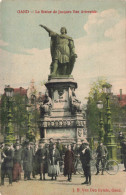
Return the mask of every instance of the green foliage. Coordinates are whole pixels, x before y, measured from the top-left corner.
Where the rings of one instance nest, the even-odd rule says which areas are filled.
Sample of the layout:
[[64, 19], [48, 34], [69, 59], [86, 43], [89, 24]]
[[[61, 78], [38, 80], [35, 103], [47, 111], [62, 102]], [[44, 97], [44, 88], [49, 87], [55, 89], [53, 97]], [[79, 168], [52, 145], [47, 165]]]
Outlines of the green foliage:
[[[26, 95], [15, 94], [12, 100], [9, 104], [9, 106], [11, 110], [12, 119], [13, 129], [15, 136], [21, 137], [26, 136], [27, 130], [28, 132], [28, 111], [26, 110], [26, 106], [28, 103], [28, 99]], [[8, 112], [8, 104], [7, 97], [4, 95], [2, 95], [1, 100], [1, 107], [0, 111], [1, 123], [1, 132], [3, 135], [4, 136], [6, 132], [6, 127], [8, 123], [8, 118], [7, 120]], [[39, 112], [37, 108], [36, 102], [33, 103], [35, 104], [31, 104], [30, 111], [30, 126], [33, 131], [34, 129], [34, 134], [36, 135], [38, 127], [37, 120], [38, 122], [39, 116]]]
[[102, 88], [103, 85], [107, 82], [106, 79], [98, 79], [98, 81], [92, 83], [91, 85], [91, 89], [90, 90], [88, 99], [90, 99], [90, 101], [94, 101], [95, 99], [99, 100], [104, 94]]
[[[100, 80], [100, 78], [97, 82], [93, 82], [91, 86], [90, 92], [89, 93], [89, 97], [85, 99], [89, 100], [87, 102], [87, 112], [86, 110], [87, 120], [88, 136], [98, 136], [98, 132], [100, 127], [99, 126], [99, 111], [97, 107], [97, 103], [99, 100], [103, 100], [102, 101], [105, 106], [105, 95], [102, 89], [102, 87], [106, 82], [105, 78]], [[103, 114], [105, 110], [105, 109], [104, 107], [103, 110]], [[103, 116], [104, 118], [104, 115]]]
[[27, 121], [27, 117], [26, 104], [27, 98], [26, 96], [22, 96], [19, 94], [17, 95], [15, 95], [13, 99], [9, 104], [8, 106], [7, 97], [4, 95], [2, 95], [1, 102], [1, 120], [2, 134], [5, 134], [5, 130], [7, 123], [8, 107], [9, 106], [11, 110], [11, 113], [13, 117], [12, 119], [14, 131], [16, 135], [17, 133], [20, 136], [25, 134]]
[[12, 109], [13, 117], [13, 121], [15, 125], [15, 130], [16, 130], [18, 135], [21, 136], [25, 134], [26, 133], [27, 117], [27, 112], [26, 108], [27, 98], [26, 96], [23, 96], [19, 94], [14, 96], [14, 101]]
[[[86, 114], [87, 118], [87, 122], [88, 136], [90, 137], [94, 136], [98, 136], [99, 128], [99, 111], [97, 107], [97, 103], [99, 100], [103, 102], [102, 117], [103, 115], [104, 126], [106, 123], [106, 95], [103, 91], [102, 87], [105, 83], [106, 85], [106, 79], [99, 79], [99, 80], [93, 83], [92, 83], [88, 98], [86, 98], [87, 100], [87, 109]], [[110, 96], [110, 103], [111, 117], [112, 123], [114, 127], [113, 131], [118, 133], [119, 129], [117, 124], [126, 122], [126, 118], [123, 116], [126, 116], [126, 107], [121, 107], [118, 102], [117, 96], [114, 96], [112, 93]]]

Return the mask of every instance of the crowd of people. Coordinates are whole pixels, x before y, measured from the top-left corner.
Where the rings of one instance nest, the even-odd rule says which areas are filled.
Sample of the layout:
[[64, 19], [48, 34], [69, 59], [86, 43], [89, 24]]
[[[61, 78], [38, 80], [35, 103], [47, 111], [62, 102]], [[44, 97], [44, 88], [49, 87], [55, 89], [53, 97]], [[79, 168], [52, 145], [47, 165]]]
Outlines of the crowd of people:
[[[67, 181], [71, 182], [72, 178], [72, 174], [76, 174], [76, 170], [75, 163], [76, 157], [78, 154], [80, 159], [86, 180], [81, 184], [86, 184], [91, 185], [91, 165], [92, 153], [88, 142], [85, 138], [79, 146], [75, 143], [69, 144], [63, 144], [59, 138], [55, 143], [53, 139], [54, 138], [50, 138], [49, 143], [45, 143], [43, 139], [40, 140], [38, 144], [31, 142], [27, 140], [22, 144], [20, 144], [18, 139], [14, 145], [7, 143], [1, 143], [0, 148], [1, 180], [1, 185], [4, 185], [4, 178], [7, 177], [9, 178], [9, 184], [12, 185], [12, 182], [18, 182], [21, 178], [22, 172], [24, 172], [24, 180], [30, 180], [34, 178], [38, 175], [40, 176], [39, 180], [46, 180], [46, 174], [53, 180], [57, 180], [57, 177], [63, 169], [63, 174], [68, 177]], [[96, 151], [97, 155], [96, 167], [97, 169], [96, 175], [100, 174], [99, 173], [99, 163], [101, 160], [102, 168], [102, 176], [104, 173], [104, 160], [108, 153], [107, 148], [100, 141]], [[125, 146], [125, 154], [124, 159], [125, 171], [126, 169], [126, 144]], [[63, 167], [62, 166], [63, 162]]]

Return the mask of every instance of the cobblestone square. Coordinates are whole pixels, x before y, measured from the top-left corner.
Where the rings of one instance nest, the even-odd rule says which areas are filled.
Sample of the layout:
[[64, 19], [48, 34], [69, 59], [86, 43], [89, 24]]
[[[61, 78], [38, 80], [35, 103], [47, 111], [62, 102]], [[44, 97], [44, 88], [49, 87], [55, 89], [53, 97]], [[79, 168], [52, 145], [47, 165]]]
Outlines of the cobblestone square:
[[23, 180], [23, 176], [22, 174], [22, 179], [21, 181], [17, 183], [13, 183], [13, 185], [12, 186], [8, 186], [8, 182], [7, 178], [5, 181], [5, 185], [1, 187], [0, 188], [0, 195], [81, 195], [85, 194], [90, 195], [92, 194], [97, 195], [126, 195], [126, 172], [123, 171], [122, 165], [119, 171], [116, 175], [110, 175], [105, 172], [104, 176], [100, 174], [98, 175], [92, 175], [92, 183], [90, 186], [80, 184], [86, 181], [84, 177], [80, 175], [73, 175], [72, 178], [72, 182], [68, 182], [66, 177], [62, 176], [64, 175], [59, 175], [56, 181], [54, 179], [52, 182], [51, 178], [46, 175], [46, 180], [44, 181], [40, 181], [38, 176], [34, 179], [30, 181], [25, 181]]

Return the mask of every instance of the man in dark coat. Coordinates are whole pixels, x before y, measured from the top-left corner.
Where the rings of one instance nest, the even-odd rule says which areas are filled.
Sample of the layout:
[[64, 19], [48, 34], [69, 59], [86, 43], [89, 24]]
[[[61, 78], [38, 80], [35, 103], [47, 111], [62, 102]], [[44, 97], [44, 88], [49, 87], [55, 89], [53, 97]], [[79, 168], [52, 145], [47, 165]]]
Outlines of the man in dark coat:
[[4, 181], [5, 175], [8, 175], [9, 179], [9, 184], [12, 185], [12, 177], [13, 161], [13, 156], [14, 156], [12, 148], [11, 150], [11, 145], [9, 143], [5, 145], [5, 149], [3, 150], [2, 155], [3, 161], [1, 167], [1, 185], [4, 185]]
[[104, 173], [105, 162], [108, 152], [106, 147], [107, 146], [103, 145], [102, 141], [99, 141], [99, 145], [96, 150], [97, 156], [97, 160], [96, 165], [97, 171], [96, 175], [100, 174], [99, 173], [99, 164], [101, 160], [102, 170], [102, 176], [104, 174], [103, 171]]
[[85, 144], [85, 147], [82, 151], [82, 156], [81, 161], [82, 159], [82, 165], [85, 177], [86, 177], [86, 181], [83, 183], [81, 184], [87, 184], [91, 185], [91, 168], [90, 164], [91, 158], [91, 152], [89, 147], [89, 143], [87, 141]]
[[58, 175], [60, 171], [59, 166], [60, 154], [57, 148], [56, 147], [56, 143], [54, 143], [53, 146], [52, 150], [49, 151], [49, 155], [48, 160], [49, 158], [49, 164], [48, 175], [52, 177], [52, 181], [53, 179], [54, 176], [56, 181], [57, 178], [57, 174]]
[[32, 151], [33, 156], [32, 161], [32, 174], [33, 178], [35, 178], [36, 172], [36, 160], [35, 156], [36, 152], [36, 146], [35, 142], [30, 142], [30, 148]]
[[58, 139], [56, 145], [56, 147], [59, 151], [61, 159], [62, 159], [63, 151], [63, 144], [61, 143], [61, 139]]
[[88, 142], [87, 141], [86, 139], [82, 139], [81, 141], [82, 143], [79, 148], [78, 151], [80, 155], [80, 157], [81, 163], [83, 159], [82, 160], [83, 156], [82, 151], [83, 150], [86, 148], [86, 144], [84, 144]]
[[124, 167], [125, 168], [124, 171], [126, 171], [126, 139], [124, 139], [122, 143], [122, 151], [123, 155]]
[[82, 139], [81, 141], [82, 143], [79, 148], [78, 151], [80, 155], [80, 160], [82, 164], [83, 172], [84, 170], [84, 174], [85, 176], [85, 171], [83, 167], [83, 155], [82, 151], [86, 148], [87, 140], [86, 139]]
[[26, 144], [26, 148], [24, 148], [23, 153], [23, 162], [24, 176], [24, 180], [26, 181], [27, 180], [31, 180], [30, 176], [32, 171], [33, 159], [33, 151], [30, 146], [30, 144], [28, 141]]
[[72, 173], [76, 172], [75, 171], [74, 166], [74, 154], [72, 150], [71, 149], [71, 144], [70, 146], [69, 144], [68, 149], [65, 153], [64, 162], [64, 176], [68, 175], [68, 181], [70, 182], [72, 178]]
[[119, 134], [118, 138], [120, 146], [120, 153], [121, 163], [123, 163], [123, 141], [125, 138], [125, 137], [122, 131], [120, 131]]
[[39, 166], [40, 180], [42, 180], [42, 173], [43, 175], [43, 180], [45, 180], [45, 173], [47, 173], [47, 168], [48, 168], [47, 164], [48, 166], [47, 161], [47, 157], [48, 153], [47, 155], [47, 150], [44, 146], [45, 144], [43, 140], [41, 140], [39, 144], [39, 148], [36, 153], [37, 158], [38, 160]]
[[78, 149], [76, 142], [73, 142], [72, 146], [72, 150], [75, 156], [77, 156], [79, 151], [79, 147]]
[[53, 138], [50, 138], [49, 141], [49, 153], [53, 148], [54, 141]]
[[63, 155], [65, 155], [65, 153], [68, 149], [67, 144], [66, 144], [64, 145], [63, 146]]
[[17, 144], [19, 143], [15, 144], [15, 148], [13, 162], [13, 181], [19, 181], [21, 178], [21, 162], [22, 158], [21, 160], [22, 154], [22, 149], [21, 149], [19, 144]]

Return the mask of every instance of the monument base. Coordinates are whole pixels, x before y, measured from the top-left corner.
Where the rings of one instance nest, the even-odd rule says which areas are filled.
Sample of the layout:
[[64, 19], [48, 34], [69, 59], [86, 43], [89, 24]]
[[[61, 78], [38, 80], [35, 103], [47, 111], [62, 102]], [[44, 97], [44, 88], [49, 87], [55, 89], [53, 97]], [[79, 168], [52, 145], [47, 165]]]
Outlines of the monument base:
[[63, 142], [67, 142], [70, 143], [71, 141], [75, 141], [80, 144], [81, 139], [85, 138], [87, 134], [86, 129], [86, 123], [85, 119], [83, 119], [82, 109], [81, 108], [80, 101], [76, 99], [75, 92], [76, 87], [77, 89], [77, 84], [74, 80], [73, 77], [54, 77], [49, 79], [47, 83], [44, 85], [47, 87], [49, 95], [52, 101], [52, 107], [49, 113], [45, 113], [44, 115], [41, 115], [39, 123], [41, 138], [44, 138], [46, 142], [50, 138], [54, 138], [52, 139], [56, 140], [60, 138]]

